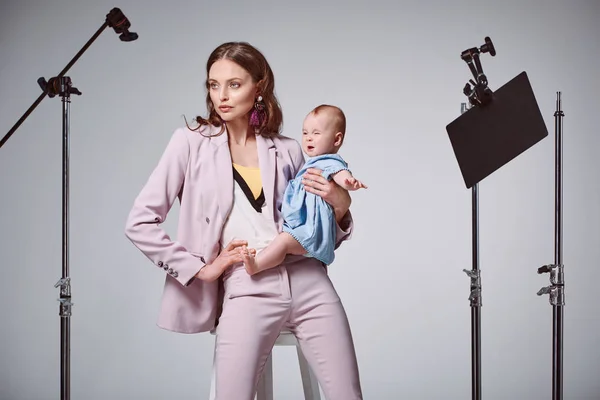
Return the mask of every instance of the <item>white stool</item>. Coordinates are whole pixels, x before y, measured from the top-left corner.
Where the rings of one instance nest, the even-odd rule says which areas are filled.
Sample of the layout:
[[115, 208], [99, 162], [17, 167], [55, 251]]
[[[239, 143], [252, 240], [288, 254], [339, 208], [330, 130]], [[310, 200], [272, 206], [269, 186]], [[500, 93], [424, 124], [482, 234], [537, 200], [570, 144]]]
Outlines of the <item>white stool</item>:
[[[279, 346], [296, 346], [305, 400], [321, 400], [318, 381], [315, 376], [302, 353], [300, 347], [294, 334], [286, 330], [282, 330], [276, 340], [274, 347]], [[257, 392], [255, 400], [273, 400], [273, 371], [272, 354], [269, 354], [261, 377], [258, 383]], [[214, 366], [215, 358], [213, 355], [213, 367], [212, 371], [210, 395], [209, 400], [215, 400], [215, 370]], [[215, 334], [213, 329], [210, 334]]]

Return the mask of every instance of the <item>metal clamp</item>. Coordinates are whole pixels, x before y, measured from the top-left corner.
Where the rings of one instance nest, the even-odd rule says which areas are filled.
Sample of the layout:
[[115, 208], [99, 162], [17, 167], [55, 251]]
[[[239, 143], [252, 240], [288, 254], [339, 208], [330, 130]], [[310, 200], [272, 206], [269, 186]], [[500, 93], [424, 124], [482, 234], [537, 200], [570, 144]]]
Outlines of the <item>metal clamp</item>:
[[462, 269], [468, 275], [471, 280], [471, 289], [470, 294], [468, 299], [471, 303], [471, 306], [480, 307], [482, 306], [481, 295], [481, 279], [480, 270], [472, 270]]
[[62, 278], [54, 285], [55, 289], [60, 287], [60, 298], [57, 300], [61, 303], [60, 306], [60, 310], [59, 315], [64, 318], [72, 316], [71, 307], [74, 305], [71, 301], [71, 294], [70, 277], [65, 277], [67, 278]]
[[541, 288], [537, 293], [538, 296], [549, 294], [549, 301], [552, 306], [565, 306], [564, 279], [564, 266], [561, 264], [549, 264], [538, 268], [538, 274], [550, 273], [550, 281], [551, 285]]

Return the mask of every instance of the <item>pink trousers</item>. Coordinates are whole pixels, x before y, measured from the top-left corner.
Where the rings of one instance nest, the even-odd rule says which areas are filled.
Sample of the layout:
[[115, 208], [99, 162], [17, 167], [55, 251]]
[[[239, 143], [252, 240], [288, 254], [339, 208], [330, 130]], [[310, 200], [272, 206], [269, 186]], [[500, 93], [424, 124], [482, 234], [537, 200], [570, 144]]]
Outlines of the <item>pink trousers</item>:
[[223, 309], [217, 330], [215, 370], [216, 400], [253, 400], [260, 377], [269, 354], [280, 331], [285, 328], [294, 333], [309, 364], [316, 375], [327, 400], [361, 400], [362, 396], [357, 363], [353, 341], [345, 310], [324, 268], [314, 260], [309, 259], [286, 266], [280, 266], [253, 276], [248, 275], [243, 266], [237, 266], [223, 276], [225, 291]]

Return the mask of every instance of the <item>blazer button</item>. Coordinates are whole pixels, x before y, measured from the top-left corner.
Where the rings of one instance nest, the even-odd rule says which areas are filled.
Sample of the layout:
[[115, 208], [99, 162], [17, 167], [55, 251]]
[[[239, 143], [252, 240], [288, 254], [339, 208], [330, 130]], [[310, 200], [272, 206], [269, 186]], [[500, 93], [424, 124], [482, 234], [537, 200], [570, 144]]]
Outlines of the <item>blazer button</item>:
[[168, 273], [172, 275], [173, 274], [173, 270], [174, 269], [170, 268], [168, 269]]
[[163, 262], [162, 261], [158, 261], [157, 265], [159, 266], [157, 267], [162, 267], [163, 266]]
[[175, 278], [179, 277], [178, 276], [178, 274], [175, 270], [175, 272], [173, 272], [172, 276]]
[[210, 223], [210, 220], [207, 216], [205, 220], [206, 220], [206, 223]]
[[164, 264], [163, 267], [163, 268], [166, 272], [169, 268], [168, 264]]

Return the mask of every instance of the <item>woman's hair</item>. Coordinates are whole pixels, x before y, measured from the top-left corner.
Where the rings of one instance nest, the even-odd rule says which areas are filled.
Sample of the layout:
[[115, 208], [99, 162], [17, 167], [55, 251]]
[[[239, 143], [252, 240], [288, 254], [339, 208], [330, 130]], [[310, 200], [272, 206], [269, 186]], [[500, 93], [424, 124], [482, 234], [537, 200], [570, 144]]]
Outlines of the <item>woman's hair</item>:
[[258, 87], [258, 93], [262, 98], [264, 105], [264, 111], [266, 115], [261, 125], [257, 128], [257, 132], [263, 136], [270, 137], [278, 135], [281, 130], [283, 119], [282, 110], [274, 92], [274, 75], [269, 64], [263, 54], [257, 49], [248, 43], [244, 42], [228, 42], [221, 45], [214, 50], [209, 57], [206, 66], [206, 75], [207, 73], [206, 86], [207, 91], [206, 100], [208, 115], [207, 119], [197, 115], [195, 121], [200, 125], [195, 130], [199, 129], [205, 125], [211, 125], [222, 128], [218, 134], [219, 136], [224, 130], [224, 123], [216, 111], [210, 97], [210, 87], [208, 81], [208, 77], [210, 69], [215, 62], [224, 59], [233, 61], [248, 72]]

